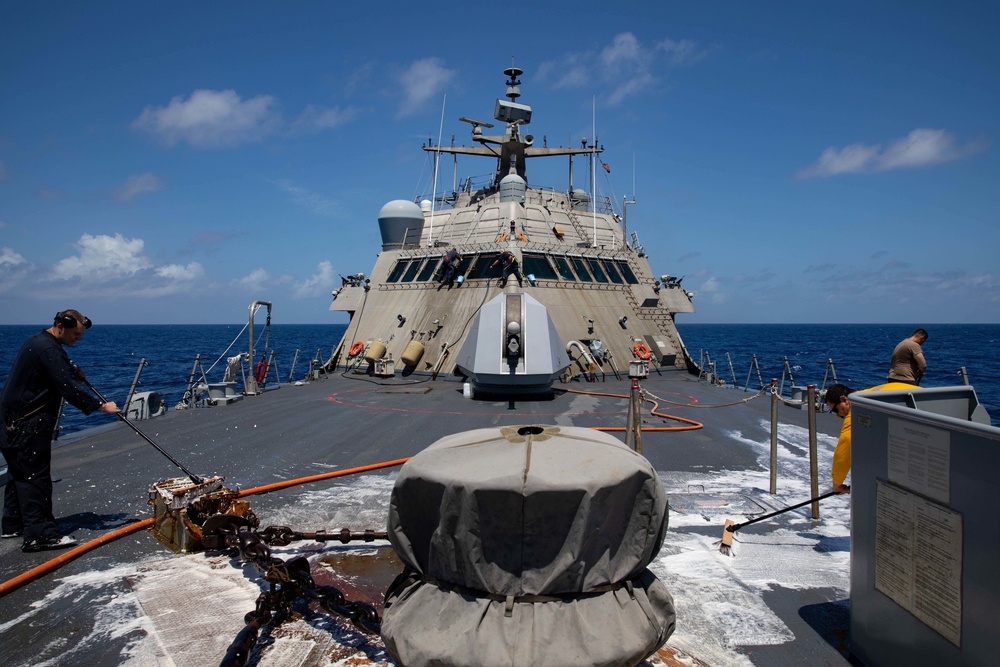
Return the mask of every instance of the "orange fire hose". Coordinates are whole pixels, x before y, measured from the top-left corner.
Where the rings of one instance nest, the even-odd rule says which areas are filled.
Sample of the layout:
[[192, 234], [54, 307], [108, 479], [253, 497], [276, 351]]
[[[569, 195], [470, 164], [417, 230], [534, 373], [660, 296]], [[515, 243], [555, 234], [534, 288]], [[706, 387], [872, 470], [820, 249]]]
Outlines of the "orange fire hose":
[[[659, 403], [651, 399], [644, 399], [647, 401], [653, 403], [653, 407], [649, 412], [654, 416], [681, 422], [686, 426], [662, 427], [642, 427], [642, 432], [662, 432], [695, 430], [703, 428], [703, 424], [697, 421], [669, 414], [658, 412]], [[565, 389], [566, 392], [571, 393], [629, 399], [630, 395], [625, 395], [610, 393]], [[626, 431], [626, 427], [590, 427], [594, 430], [605, 432], [621, 432]]]
[[[154, 522], [154, 518], [147, 518], [102, 535], [61, 554], [31, 569], [0, 584], [0, 598], [5, 595], [51, 572], [85, 554], [101, 546], [151, 526]], [[292, 486], [401, 465], [410, 459], [409, 457], [399, 459], [290, 480], [247, 489], [240, 492], [239, 497], [270, 492]]]

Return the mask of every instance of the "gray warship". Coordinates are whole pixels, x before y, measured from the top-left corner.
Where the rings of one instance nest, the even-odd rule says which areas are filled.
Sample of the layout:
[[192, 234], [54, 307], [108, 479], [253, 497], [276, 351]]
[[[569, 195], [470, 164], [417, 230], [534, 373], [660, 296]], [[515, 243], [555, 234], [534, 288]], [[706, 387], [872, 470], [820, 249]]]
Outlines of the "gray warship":
[[[471, 125], [472, 146], [424, 145], [423, 150], [433, 155], [436, 175], [443, 157], [453, 157], [452, 189], [413, 201], [397, 200], [385, 204], [378, 217], [382, 249], [369, 275], [354, 273], [336, 290], [329, 310], [350, 314], [350, 324], [334, 356], [335, 363], [350, 359], [380, 364], [382, 370], [468, 376], [476, 388], [546, 385], [571, 363], [576, 372], [625, 373], [630, 361], [640, 357], [656, 368], [694, 368], [675, 325], [675, 314], [693, 312], [692, 293], [682, 288], [680, 279], [667, 274], [655, 274], [635, 232], [628, 232], [628, 199], [618, 203], [597, 194], [595, 171], [604, 148], [583, 138], [581, 147], [540, 146], [529, 130], [533, 109], [519, 101], [521, 68], [506, 68], [506, 97], [495, 100], [493, 118], [504, 132], [489, 135], [495, 124], [462, 116], [460, 120]], [[478, 373], [474, 368], [479, 332], [471, 323], [484, 305], [504, 293], [528, 297], [509, 308], [523, 311], [526, 339], [532, 326], [544, 334], [548, 324], [528, 311], [528, 302], [538, 302], [548, 314], [559, 342], [555, 369], [545, 342], [535, 354], [529, 349], [512, 373], [504, 365]], [[530, 166], [535, 160], [567, 158], [568, 182], [561, 190], [529, 183]], [[459, 157], [493, 161], [494, 175], [484, 184], [459, 176]], [[523, 280], [504, 282], [497, 261], [503, 251], [516, 256]], [[453, 248], [460, 254], [450, 275], [442, 276], [442, 255]], [[589, 183], [589, 191], [574, 186], [574, 178]], [[508, 300], [498, 299], [505, 313]]]
[[[958, 569], [970, 611], [949, 607], [932, 629], [853, 574], [852, 560], [872, 564], [852, 543], [852, 509], [871, 544], [880, 470], [854, 478], [860, 504], [838, 495], [811, 510], [785, 511], [816, 492], [817, 470], [828, 471], [842, 420], [803, 400], [787, 401], [764, 385], [747, 392], [705, 381], [674, 328], [674, 315], [693, 311], [691, 296], [672, 275], [656, 276], [623, 212], [570, 183], [565, 191], [527, 187], [527, 161], [544, 157], [586, 156], [591, 171], [603, 147], [540, 148], [525, 130], [532, 110], [519, 102], [519, 68], [507, 68], [507, 96], [495, 103], [494, 119], [506, 124], [503, 135], [485, 136], [492, 124], [470, 119], [475, 147], [424, 146], [432, 154], [496, 159], [491, 182], [477, 187], [467, 180], [443, 196], [387, 203], [378, 216], [383, 249], [371, 273], [347, 276], [330, 307], [350, 314], [350, 324], [329, 359], [295, 382], [268, 381], [267, 374], [216, 383], [192, 409], [126, 413], [134, 419], [61, 437], [51, 459], [60, 529], [77, 536], [80, 546], [46, 556], [22, 553], [18, 540], [0, 540], [0, 661], [5, 665], [400, 665], [391, 652], [414, 656], [414, 664], [536, 664], [497, 658], [529, 635], [547, 664], [728, 667], [881, 664], [883, 652], [945, 656], [939, 664], [976, 664], [980, 656], [995, 656], [1000, 634], [981, 631], [996, 576], [981, 577], [984, 558]], [[479, 575], [520, 584], [554, 574], [540, 566], [518, 579], [510, 552], [481, 549], [527, 527], [534, 531], [527, 545], [567, 573], [594, 580], [605, 562], [628, 572], [614, 581], [599, 581], [580, 608], [604, 606], [597, 617], [551, 612], [563, 593], [481, 595]], [[969, 387], [886, 393], [888, 405], [869, 407], [858, 417], [875, 431], [921, 406], [943, 405], [955, 437], [1000, 442]], [[437, 601], [436, 614], [397, 615], [387, 632], [386, 594]], [[995, 554], [996, 517], [981, 516], [989, 501], [969, 515], [983, 541], [970, 554]], [[664, 589], [672, 595], [677, 624], [622, 651], [666, 606]], [[524, 285], [511, 276], [501, 288], [494, 263], [505, 250], [519, 259]], [[638, 526], [646, 541], [602, 545], [583, 538], [621, 533]], [[509, 489], [537, 478], [546, 484], [523, 508]], [[730, 554], [721, 550], [726, 522], [765, 519], [729, 537]], [[518, 605], [548, 605], [548, 624], [533, 625]], [[399, 526], [402, 517], [428, 527], [422, 544]], [[462, 255], [452, 274], [435, 276], [451, 247]], [[249, 360], [254, 370], [254, 310], [268, 301], [250, 304]], [[488, 612], [444, 614], [471, 603], [498, 613], [483, 624]], [[505, 608], [518, 618], [518, 633], [505, 639]], [[419, 591], [403, 564], [427, 568]], [[963, 482], [952, 498], [962, 502], [979, 488]], [[899, 631], [916, 641], [894, 645], [883, 640]], [[956, 447], [955, 464], [972, 469], [967, 453]], [[996, 457], [996, 446], [976, 450], [979, 457]], [[456, 519], [446, 530], [438, 511]], [[561, 545], [585, 555], [573, 560]]]

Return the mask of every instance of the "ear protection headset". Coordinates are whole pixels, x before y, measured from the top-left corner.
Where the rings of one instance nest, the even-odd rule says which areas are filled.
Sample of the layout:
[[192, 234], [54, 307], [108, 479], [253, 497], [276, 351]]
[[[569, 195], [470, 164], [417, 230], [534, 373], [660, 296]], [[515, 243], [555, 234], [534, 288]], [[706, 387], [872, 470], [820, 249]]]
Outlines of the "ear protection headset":
[[[56, 314], [54, 318], [54, 324], [61, 325], [65, 328], [70, 329], [75, 329], [78, 325], [78, 320], [71, 314], [67, 310]], [[84, 316], [82, 323], [86, 330], [92, 327], [92, 321], [88, 318]]]

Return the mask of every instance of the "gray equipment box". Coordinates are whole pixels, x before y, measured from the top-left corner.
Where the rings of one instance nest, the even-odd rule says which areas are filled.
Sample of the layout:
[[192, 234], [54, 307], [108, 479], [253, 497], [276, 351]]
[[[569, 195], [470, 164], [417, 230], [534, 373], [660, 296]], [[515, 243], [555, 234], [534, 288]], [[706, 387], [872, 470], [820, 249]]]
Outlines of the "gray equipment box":
[[1000, 428], [993, 427], [971, 386], [950, 387], [852, 394], [852, 476], [851, 651], [867, 665], [882, 667], [921, 665], [995, 665], [1000, 651], [1000, 569], [996, 568], [1000, 545]]

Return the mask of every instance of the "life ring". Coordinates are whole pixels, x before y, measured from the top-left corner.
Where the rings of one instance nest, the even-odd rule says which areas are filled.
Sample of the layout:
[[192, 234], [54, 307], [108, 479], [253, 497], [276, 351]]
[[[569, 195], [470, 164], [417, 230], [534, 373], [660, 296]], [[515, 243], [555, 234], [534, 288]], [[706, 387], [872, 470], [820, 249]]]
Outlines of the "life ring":
[[364, 344], [360, 341], [356, 341], [350, 349], [349, 356], [353, 357], [361, 353], [364, 348]]
[[255, 377], [256, 383], [260, 385], [264, 384], [267, 374], [268, 369], [268, 365], [262, 358], [258, 363], [255, 370]]
[[651, 356], [650, 352], [650, 348], [643, 343], [639, 342], [633, 348], [633, 354], [637, 357], [642, 360], [649, 360]]

